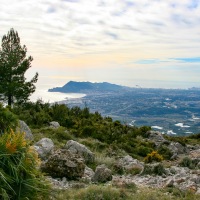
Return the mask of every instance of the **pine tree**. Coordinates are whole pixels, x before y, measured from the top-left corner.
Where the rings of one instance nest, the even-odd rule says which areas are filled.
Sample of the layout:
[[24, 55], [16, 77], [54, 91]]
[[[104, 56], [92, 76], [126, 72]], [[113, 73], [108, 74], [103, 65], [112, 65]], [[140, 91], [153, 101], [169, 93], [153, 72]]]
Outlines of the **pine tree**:
[[7, 35], [3, 35], [2, 42], [0, 50], [0, 100], [2, 101], [6, 101], [9, 106], [10, 106], [15, 102], [19, 103], [26, 102], [31, 94], [35, 91], [35, 87], [34, 83], [36, 83], [38, 78], [38, 73], [36, 73], [34, 77], [29, 81], [26, 81], [25, 74], [26, 71], [31, 67], [31, 63], [33, 59], [31, 56], [27, 57], [26, 55], [27, 51], [27, 49], [25, 45], [21, 46], [20, 41], [20, 39], [17, 32], [13, 31], [15, 30], [11, 28]]

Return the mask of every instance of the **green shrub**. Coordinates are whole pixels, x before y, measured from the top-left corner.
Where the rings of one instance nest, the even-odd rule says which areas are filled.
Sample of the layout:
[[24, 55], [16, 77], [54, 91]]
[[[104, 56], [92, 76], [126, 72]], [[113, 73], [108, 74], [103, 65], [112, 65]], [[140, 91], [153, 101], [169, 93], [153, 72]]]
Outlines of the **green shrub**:
[[4, 133], [5, 132], [10, 130], [11, 129], [15, 129], [15, 128], [17, 125], [17, 116], [12, 113], [9, 109], [5, 108], [4, 109], [1, 103], [0, 106], [0, 134]]
[[144, 146], [139, 146], [138, 148], [137, 146], [136, 152], [137, 150], [137, 154], [143, 157], [147, 156], [147, 153], [148, 155], [151, 151], [152, 153], [152, 148], [151, 148]]
[[166, 171], [163, 165], [159, 163], [160, 164], [152, 165], [148, 164], [144, 166], [144, 168], [142, 174], [147, 174], [151, 175], [152, 174], [156, 175], [160, 175], [160, 176], [166, 173]]
[[192, 161], [192, 159], [188, 157], [184, 157], [180, 163], [180, 166], [184, 167], [188, 167], [190, 169], [195, 169], [195, 168], [197, 165], [199, 161], [198, 159], [193, 159]]
[[29, 145], [25, 139], [24, 134], [19, 133], [15, 133], [11, 130], [10, 132], [3, 134], [0, 138], [0, 187], [1, 185], [0, 194], [0, 200], [8, 200], [6, 199], [14, 200], [18, 200], [27, 199], [31, 200], [44, 197], [48, 190], [48, 186], [38, 169], [39, 160], [35, 151], [33, 147], [29, 146]]
[[108, 144], [101, 142], [99, 140], [91, 138], [86, 138], [84, 139], [80, 139], [80, 142], [88, 147], [93, 151], [101, 151], [105, 149], [107, 146], [108, 148]]
[[173, 154], [167, 146], [163, 145], [158, 148], [158, 153], [164, 157], [162, 158], [169, 160], [172, 156]]
[[88, 137], [90, 137], [94, 135], [95, 133], [95, 128], [92, 126], [87, 125], [83, 127], [82, 131], [81, 136]]
[[136, 174], [140, 174], [142, 170], [141, 168], [137, 167], [133, 167], [125, 171], [127, 174], [136, 175]]
[[187, 141], [188, 141], [186, 137], [182, 136], [183, 137], [178, 136], [174, 136], [164, 135], [164, 136], [167, 140], [175, 142], [179, 142], [181, 145], [186, 146]]

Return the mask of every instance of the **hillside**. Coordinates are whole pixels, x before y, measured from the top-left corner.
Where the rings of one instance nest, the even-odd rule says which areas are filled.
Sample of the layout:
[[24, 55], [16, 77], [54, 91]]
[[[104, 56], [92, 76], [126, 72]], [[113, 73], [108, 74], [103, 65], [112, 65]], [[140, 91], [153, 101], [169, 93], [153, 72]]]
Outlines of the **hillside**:
[[67, 83], [64, 86], [60, 87], [56, 87], [48, 90], [48, 92], [54, 92], [71, 93], [87, 93], [104, 92], [113, 92], [122, 90], [126, 90], [130, 88], [127, 87], [118, 85], [109, 83], [107, 82], [98, 83], [86, 82], [79, 82], [71, 81]]
[[[54, 104], [44, 103], [40, 100], [35, 103], [30, 102], [19, 106], [15, 106], [10, 110], [0, 107], [0, 111], [2, 118], [0, 122], [0, 132], [6, 132], [10, 126], [14, 128], [16, 119], [21, 119], [20, 123], [27, 135], [31, 136], [32, 144], [42, 162], [39, 169], [35, 163], [34, 167], [49, 176], [40, 176], [51, 183], [51, 192], [44, 193], [47, 197], [37, 198], [33, 195], [32, 200], [41, 199], [62, 200], [60, 199], [81, 200], [95, 199], [108, 200], [130, 200], [135, 199], [142, 200], [146, 199], [165, 200], [198, 200], [200, 191], [199, 173], [200, 165], [200, 134], [192, 135], [185, 137], [173, 137], [162, 134], [158, 132], [152, 131], [150, 127], [141, 127], [129, 126], [116, 121], [109, 117], [104, 117], [98, 112], [93, 113], [86, 107], [82, 109], [79, 107], [70, 108], [63, 104]], [[14, 158], [19, 156], [19, 150], [24, 152], [25, 148], [30, 151], [20, 134], [16, 134], [13, 140], [13, 132], [0, 138], [0, 146]], [[13, 164], [18, 174], [18, 162]], [[3, 138], [11, 138], [12, 145]], [[7, 154], [2, 153], [2, 159], [7, 158]], [[14, 183], [18, 184], [18, 177], [16, 177]], [[9, 192], [5, 183], [3, 188]], [[9, 179], [8, 180], [13, 186], [13, 181]], [[27, 160], [25, 158], [24, 163], [25, 168]], [[5, 166], [5, 173], [9, 167]], [[22, 160], [24, 154], [20, 154]], [[4, 193], [0, 189], [0, 195]], [[26, 176], [21, 178], [26, 180]], [[20, 189], [19, 185], [15, 186]], [[22, 189], [26, 190], [23, 185]]]

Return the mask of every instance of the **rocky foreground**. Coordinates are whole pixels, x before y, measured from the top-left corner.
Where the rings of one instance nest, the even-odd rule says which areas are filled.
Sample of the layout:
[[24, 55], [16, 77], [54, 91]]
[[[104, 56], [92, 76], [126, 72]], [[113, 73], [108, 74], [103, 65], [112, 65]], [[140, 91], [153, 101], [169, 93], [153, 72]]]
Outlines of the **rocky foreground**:
[[[105, 165], [98, 165], [94, 172], [90, 167], [95, 161], [95, 154], [82, 144], [81, 144], [76, 141], [70, 140], [61, 148], [56, 148], [52, 140], [48, 138], [44, 138], [34, 144], [34, 146], [38, 154], [42, 161], [41, 170], [47, 174], [47, 178], [52, 184], [53, 188], [66, 189], [76, 187], [85, 187], [92, 184], [100, 183], [118, 185], [133, 183], [140, 187], [144, 186], [156, 188], [173, 187], [179, 188], [181, 190], [189, 190], [196, 194], [200, 194], [200, 145], [188, 145], [184, 146], [177, 142], [172, 142], [165, 139], [161, 133], [153, 131], [150, 131], [147, 140], [154, 142], [157, 147], [158, 147], [164, 144], [168, 147], [173, 154], [170, 160], [165, 160], [161, 162], [145, 163], [133, 158], [129, 155], [125, 155], [117, 158], [113, 164], [115, 168], [115, 173]], [[31, 140], [33, 138], [28, 127], [23, 123], [21, 123], [22, 128]], [[59, 124], [55, 121], [50, 123], [51, 128], [58, 128]]]

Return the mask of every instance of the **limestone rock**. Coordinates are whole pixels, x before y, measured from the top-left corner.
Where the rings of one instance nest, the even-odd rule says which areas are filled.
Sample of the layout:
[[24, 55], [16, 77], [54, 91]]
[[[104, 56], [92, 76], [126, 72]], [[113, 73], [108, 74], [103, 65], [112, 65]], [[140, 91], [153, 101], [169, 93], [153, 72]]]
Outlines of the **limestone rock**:
[[23, 121], [19, 120], [19, 127], [17, 127], [17, 132], [23, 133], [24, 132], [25, 133], [25, 137], [27, 140], [31, 140], [31, 142], [34, 138], [34, 137], [30, 129], [27, 124]]
[[142, 171], [144, 167], [144, 163], [141, 162], [136, 159], [134, 159], [129, 155], [128, 155], [124, 157], [119, 159], [118, 161], [118, 165], [121, 165], [125, 171], [128, 171], [126, 172], [133, 170], [131, 169], [136, 169], [136, 168], [141, 170]]
[[109, 169], [104, 165], [101, 165], [97, 166], [97, 167], [95, 171], [95, 173], [91, 180], [93, 182], [97, 182], [104, 183], [108, 181], [111, 181], [112, 179], [112, 171]]
[[51, 128], [55, 128], [56, 129], [60, 127], [60, 124], [58, 122], [54, 121], [53, 121], [49, 123]]
[[78, 154], [82, 157], [83, 157], [86, 163], [93, 163], [95, 158], [93, 153], [84, 145], [72, 140], [69, 140], [65, 146], [63, 147], [66, 149], [72, 152], [73, 153]]
[[179, 143], [177, 142], [171, 142], [168, 147], [169, 149], [170, 150], [171, 150], [174, 155], [176, 155], [188, 153], [188, 149], [189, 148], [185, 147]]
[[35, 143], [34, 147], [36, 150], [39, 156], [42, 160], [46, 160], [47, 158], [51, 153], [54, 148], [54, 144], [52, 140], [48, 138], [42, 138], [41, 140], [36, 143]]
[[91, 181], [91, 179], [94, 175], [94, 171], [90, 168], [86, 166], [84, 172], [84, 174], [82, 178], [85, 180]]
[[173, 187], [174, 181], [173, 179], [168, 179], [166, 183], [165, 187]]
[[164, 143], [170, 143], [163, 137], [162, 133], [161, 133], [157, 131], [149, 131], [147, 132], [148, 136], [149, 140], [150, 140], [154, 142], [156, 146], [159, 146]]
[[48, 159], [43, 165], [41, 168], [42, 170], [43, 171], [49, 174], [50, 176], [60, 178], [65, 177], [71, 180], [75, 180], [80, 178], [83, 176], [85, 168], [85, 166], [84, 162], [82, 158], [76, 154], [74, 154], [69, 151], [65, 149], [58, 149], [57, 151], [53, 152], [51, 156]]

